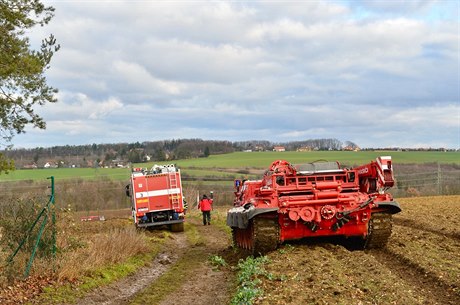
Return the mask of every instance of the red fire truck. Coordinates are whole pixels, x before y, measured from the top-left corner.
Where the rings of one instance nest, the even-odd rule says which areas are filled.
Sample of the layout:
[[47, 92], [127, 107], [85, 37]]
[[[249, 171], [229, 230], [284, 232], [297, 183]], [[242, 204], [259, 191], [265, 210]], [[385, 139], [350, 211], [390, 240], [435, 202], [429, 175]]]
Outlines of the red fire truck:
[[131, 176], [130, 183], [126, 187], [126, 192], [127, 196], [131, 197], [132, 207], [132, 213], [135, 225], [138, 227], [147, 227], [167, 225], [171, 231], [184, 231], [184, 214], [185, 216], [180, 170], [174, 165], [155, 165], [149, 170], [142, 168], [133, 168]]

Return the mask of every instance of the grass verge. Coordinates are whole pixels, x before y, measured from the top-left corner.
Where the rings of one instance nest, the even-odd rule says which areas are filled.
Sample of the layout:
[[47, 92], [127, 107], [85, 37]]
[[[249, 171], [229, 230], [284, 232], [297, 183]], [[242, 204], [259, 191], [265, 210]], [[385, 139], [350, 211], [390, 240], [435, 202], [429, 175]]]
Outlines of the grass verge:
[[74, 281], [65, 281], [63, 285], [43, 288], [44, 292], [40, 295], [39, 302], [45, 304], [50, 304], [73, 303], [95, 288], [105, 286], [132, 274], [152, 261], [160, 251], [166, 239], [167, 238], [145, 237], [145, 242], [149, 244], [150, 249], [148, 252], [132, 256], [118, 263], [104, 265], [93, 270], [87, 271], [85, 275]]

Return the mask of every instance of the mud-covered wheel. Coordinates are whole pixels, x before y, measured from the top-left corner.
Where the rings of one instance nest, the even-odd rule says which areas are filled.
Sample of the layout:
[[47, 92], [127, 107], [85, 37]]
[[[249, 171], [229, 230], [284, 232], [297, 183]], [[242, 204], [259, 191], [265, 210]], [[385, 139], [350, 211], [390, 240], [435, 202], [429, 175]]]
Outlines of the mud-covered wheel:
[[392, 231], [392, 214], [386, 213], [373, 213], [369, 222], [368, 227], [368, 234], [366, 238], [360, 237], [351, 237], [347, 239], [346, 245], [348, 249], [355, 250], [376, 249], [385, 247], [391, 235]]
[[249, 221], [247, 228], [243, 229], [237, 228], [232, 228], [232, 234], [234, 246], [236, 246], [247, 251], [249, 255], [263, 255], [278, 248], [279, 242], [279, 225], [276, 216], [259, 215]]
[[373, 213], [369, 223], [368, 232], [368, 236], [365, 242], [365, 249], [370, 249], [381, 248], [385, 247], [391, 235], [392, 231], [392, 222], [393, 224], [392, 214], [386, 213]]
[[170, 230], [173, 232], [183, 232], [184, 230], [184, 223], [182, 222], [183, 223], [179, 223], [171, 224], [170, 226]]

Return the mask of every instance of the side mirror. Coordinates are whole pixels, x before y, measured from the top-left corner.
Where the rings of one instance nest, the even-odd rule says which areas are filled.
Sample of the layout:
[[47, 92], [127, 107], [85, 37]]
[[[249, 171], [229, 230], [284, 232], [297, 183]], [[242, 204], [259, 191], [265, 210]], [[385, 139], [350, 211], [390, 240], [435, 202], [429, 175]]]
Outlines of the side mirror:
[[127, 197], [131, 197], [130, 190], [130, 185], [129, 184], [125, 186], [125, 190], [126, 194]]

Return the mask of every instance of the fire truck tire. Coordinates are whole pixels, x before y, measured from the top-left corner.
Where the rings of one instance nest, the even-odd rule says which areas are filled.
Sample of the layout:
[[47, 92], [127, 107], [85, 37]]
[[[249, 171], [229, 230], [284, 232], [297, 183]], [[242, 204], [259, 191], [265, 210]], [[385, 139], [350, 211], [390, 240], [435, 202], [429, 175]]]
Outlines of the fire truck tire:
[[184, 230], [184, 223], [178, 223], [174, 224], [171, 224], [170, 226], [170, 230], [173, 232], [183, 232]]

